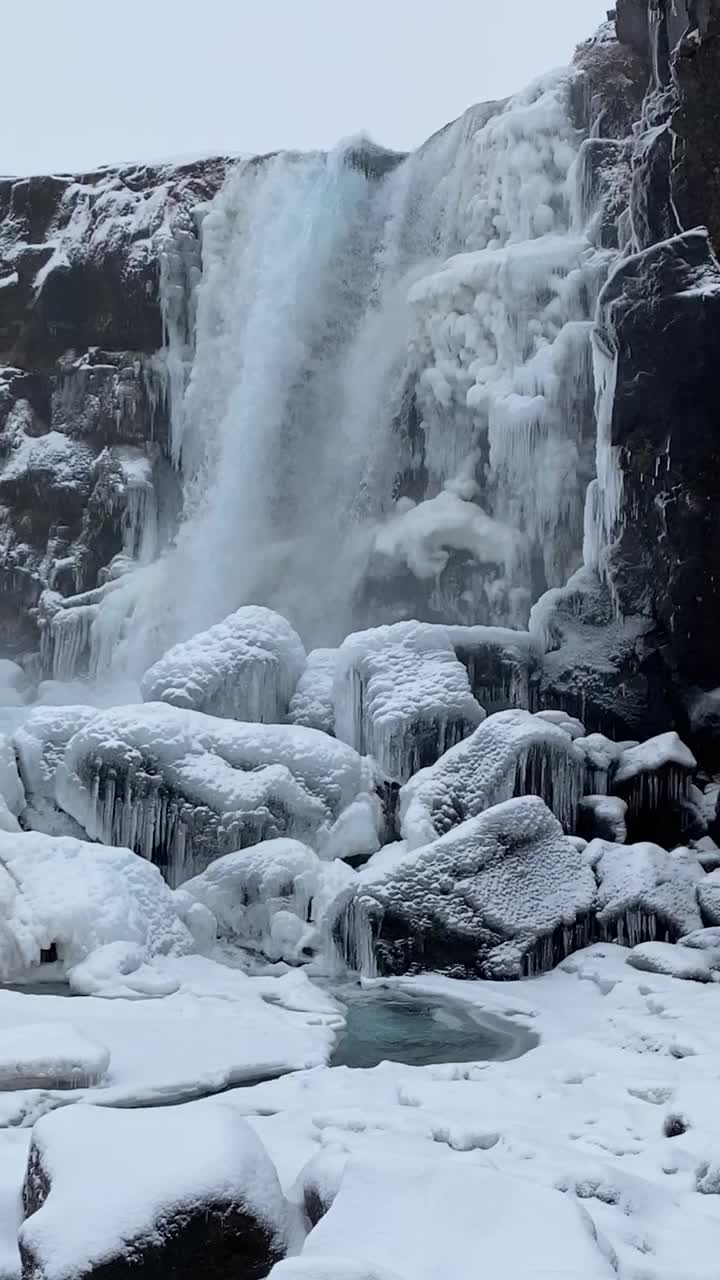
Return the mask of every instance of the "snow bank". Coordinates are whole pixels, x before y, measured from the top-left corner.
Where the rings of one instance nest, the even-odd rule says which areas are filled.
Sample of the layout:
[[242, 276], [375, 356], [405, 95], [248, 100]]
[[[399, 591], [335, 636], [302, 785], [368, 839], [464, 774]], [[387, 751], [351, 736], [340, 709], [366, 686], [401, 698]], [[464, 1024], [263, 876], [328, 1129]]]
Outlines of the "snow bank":
[[704, 874], [689, 850], [679, 850], [669, 853], [659, 846], [647, 842], [621, 846], [594, 839], [588, 846], [585, 855], [588, 865], [593, 867], [598, 882], [597, 903], [597, 920], [609, 937], [631, 946], [658, 937], [672, 941], [702, 926], [696, 893]]
[[445, 835], [388, 863], [368, 867], [359, 874], [357, 885], [335, 903], [334, 927], [350, 965], [366, 973], [401, 973], [423, 968], [483, 977], [517, 977], [523, 972], [547, 969], [590, 937], [587, 920], [595, 898], [595, 880], [581, 853], [563, 833], [561, 825], [538, 797], [529, 796], [500, 804], [454, 827]]
[[219, 858], [201, 875], [185, 882], [175, 896], [183, 901], [188, 898], [209, 910], [216, 919], [219, 935], [262, 954], [271, 961], [283, 960], [295, 965], [312, 957], [324, 944], [320, 929], [327, 904], [354, 879], [354, 873], [341, 861], [324, 862], [308, 847], [292, 839], [275, 839]]
[[332, 1206], [306, 1240], [299, 1259], [279, 1265], [272, 1273], [273, 1280], [328, 1279], [331, 1275], [339, 1280], [434, 1280], [442, 1275], [458, 1280], [477, 1280], [478, 1266], [495, 1280], [579, 1280], [608, 1280], [615, 1273], [599, 1248], [580, 1206], [559, 1192], [479, 1165], [395, 1151], [380, 1162], [359, 1156], [350, 1159]]
[[105, 847], [65, 837], [54, 838], [33, 832], [14, 835], [0, 831], [0, 981], [26, 981], [41, 962], [57, 961], [57, 972], [64, 975], [98, 948], [114, 942], [134, 943], [141, 951], [143, 960], [155, 955], [182, 954], [193, 950], [193, 937], [177, 916], [171, 893], [157, 868], [126, 849]]
[[249, 606], [240, 609], [214, 626], [173, 647], [146, 672], [141, 681], [141, 692], [146, 702], [163, 701], [175, 706], [241, 721], [277, 723], [284, 719], [293, 693], [305, 664], [305, 651], [298, 635], [281, 615], [263, 607]]
[[[20, 1229], [19, 1240], [25, 1268], [46, 1280], [62, 1280], [133, 1257], [142, 1268], [143, 1253], [157, 1257], [158, 1248], [172, 1274], [189, 1275], [187, 1264], [192, 1264], [190, 1221], [200, 1218], [213, 1224], [213, 1253], [202, 1260], [222, 1269], [223, 1245], [227, 1264], [244, 1246], [248, 1267], [253, 1259], [259, 1275], [287, 1252], [297, 1232], [292, 1210], [282, 1195], [274, 1167], [258, 1137], [241, 1117], [216, 1101], [177, 1107], [122, 1111], [79, 1105], [43, 1117], [34, 1127], [24, 1194], [30, 1213]], [[177, 1271], [171, 1264], [173, 1239], [186, 1247], [186, 1267]], [[201, 1258], [209, 1239], [205, 1231], [193, 1247]]]
[[129, 847], [158, 864], [174, 886], [202, 870], [219, 855], [284, 834], [301, 840], [327, 856], [367, 854], [379, 847], [380, 808], [374, 794], [374, 765], [349, 747], [316, 730], [295, 726], [241, 724], [158, 703], [124, 707], [96, 715], [70, 740], [55, 784], [58, 803], [96, 840]]
[[110, 1054], [105, 1047], [89, 1040], [70, 1025], [42, 1023], [4, 1029], [0, 1043], [0, 1090], [45, 1089], [79, 1089], [100, 1083], [110, 1063]]
[[333, 688], [338, 650], [334, 649], [320, 648], [311, 651], [308, 655], [306, 664], [291, 700], [287, 718], [288, 722], [334, 734], [334, 711]]
[[438, 627], [415, 622], [405, 622], [356, 633], [346, 638], [338, 652], [334, 685], [335, 729], [337, 736], [363, 754], [371, 754], [387, 777], [403, 783], [424, 765], [431, 764], [449, 748], [466, 737], [483, 721], [485, 713], [471, 693], [467, 671], [457, 658], [447, 635]]
[[514, 796], [538, 794], [568, 830], [573, 830], [578, 806], [584, 787], [584, 757], [563, 729], [520, 709], [492, 715], [468, 738], [451, 749], [434, 765], [416, 774], [401, 790], [401, 815], [402, 833], [412, 848], [428, 843], [458, 823]]

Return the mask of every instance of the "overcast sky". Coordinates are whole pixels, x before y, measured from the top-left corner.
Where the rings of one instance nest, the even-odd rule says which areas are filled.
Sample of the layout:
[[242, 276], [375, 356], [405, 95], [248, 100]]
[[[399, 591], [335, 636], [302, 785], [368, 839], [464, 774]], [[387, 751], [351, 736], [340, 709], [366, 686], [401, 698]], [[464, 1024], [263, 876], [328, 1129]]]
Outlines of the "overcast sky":
[[569, 61], [576, 43], [589, 35], [605, 15], [610, 0], [61, 0], [1, 0], [3, 60], [0, 88], [0, 173], [83, 170], [107, 162], [152, 160], [202, 152], [261, 152], [278, 148], [324, 148], [361, 131], [398, 150], [412, 147], [476, 101], [505, 96], [541, 72]]

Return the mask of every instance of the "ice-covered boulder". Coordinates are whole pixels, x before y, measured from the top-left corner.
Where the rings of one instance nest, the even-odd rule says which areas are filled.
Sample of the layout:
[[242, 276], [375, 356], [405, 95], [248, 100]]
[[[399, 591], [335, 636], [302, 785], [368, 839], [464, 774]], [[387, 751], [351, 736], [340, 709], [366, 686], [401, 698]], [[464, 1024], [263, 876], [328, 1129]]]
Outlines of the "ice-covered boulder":
[[439, 970], [458, 976], [508, 978], [550, 968], [568, 952], [589, 941], [588, 925], [595, 895], [595, 879], [582, 854], [564, 834], [561, 825], [539, 797], [529, 796], [504, 802], [464, 822], [422, 848], [412, 850], [383, 868], [382, 862], [361, 872], [356, 883], [334, 906], [334, 931], [352, 968], [384, 974]]
[[334, 685], [335, 729], [338, 738], [353, 745], [358, 752], [371, 754], [387, 777], [402, 783], [424, 766], [435, 762], [444, 752], [474, 731], [486, 715], [471, 693], [467, 671], [456, 656], [452, 644], [442, 628], [414, 622], [404, 622], [347, 636], [338, 653]]
[[143, 962], [154, 955], [185, 954], [195, 949], [192, 935], [179, 918], [171, 894], [157, 868], [127, 849], [105, 847], [65, 837], [52, 837], [36, 832], [16, 834], [0, 832], [0, 981], [28, 981], [41, 964], [53, 964], [53, 973], [62, 978], [99, 948], [111, 943], [134, 944]]
[[110, 1054], [105, 1046], [90, 1040], [70, 1024], [48, 1021], [38, 1024], [28, 1024], [4, 1029], [0, 1041], [0, 1090], [53, 1089], [80, 1089], [94, 1085], [103, 1079], [110, 1062]]
[[335, 715], [333, 691], [338, 650], [329, 648], [317, 648], [308, 654], [306, 665], [300, 677], [291, 700], [287, 718], [287, 722], [320, 730], [333, 736], [335, 729]]
[[38, 706], [32, 710], [13, 734], [12, 741], [27, 804], [26, 818], [33, 829], [45, 830], [52, 834], [74, 834], [82, 839], [83, 831], [69, 816], [62, 814], [55, 800], [55, 776], [68, 743], [75, 733], [91, 720], [97, 713], [96, 708], [78, 705]]
[[142, 697], [148, 702], [163, 701], [178, 707], [236, 720], [270, 724], [281, 722], [286, 716], [292, 696], [305, 663], [305, 651], [299, 637], [284, 617], [268, 608], [247, 605], [212, 627], [171, 648], [144, 675], [141, 684]]
[[189, 899], [210, 911], [216, 920], [218, 934], [262, 955], [272, 961], [283, 960], [294, 965], [313, 956], [322, 946], [321, 924], [327, 904], [355, 878], [353, 871], [342, 861], [321, 861], [313, 850], [298, 841], [286, 838], [268, 841], [218, 858], [200, 875], [184, 883], [175, 896], [183, 903]]
[[133, 1110], [78, 1105], [53, 1112], [35, 1124], [23, 1189], [25, 1219], [18, 1235], [24, 1275], [40, 1280], [126, 1280], [147, 1280], [162, 1275], [191, 1280], [201, 1276], [232, 1277], [236, 1280], [259, 1280], [297, 1243], [297, 1216], [282, 1194], [275, 1169], [259, 1138], [234, 1110], [215, 1101], [187, 1105]]
[[574, 737], [575, 744], [585, 757], [586, 768], [585, 789], [588, 795], [606, 795], [609, 791], [612, 777], [625, 747], [637, 744], [633, 743], [618, 743], [600, 733], [594, 733], [583, 737]]
[[717, 981], [720, 976], [720, 950], [712, 952], [683, 945], [657, 941], [652, 941], [639, 944], [632, 949], [627, 958], [627, 963], [634, 968], [643, 971], [681, 979], [706, 983]]
[[588, 840], [597, 838], [617, 844], [624, 844], [627, 837], [626, 816], [627, 804], [619, 797], [602, 794], [585, 796], [580, 803], [578, 819], [578, 830], [580, 835]]
[[676, 850], [671, 853], [652, 843], [621, 845], [595, 840], [588, 845], [585, 855], [588, 865], [593, 868], [597, 881], [596, 918], [601, 935], [610, 940], [632, 946], [645, 941], [663, 940], [672, 942], [702, 926], [697, 899], [698, 884], [703, 880], [703, 872], [689, 850]]
[[720, 870], [713, 870], [702, 879], [698, 885], [698, 899], [704, 922], [710, 926], [720, 926]]
[[129, 847], [158, 864], [173, 886], [202, 871], [216, 857], [259, 842], [286, 835], [310, 844], [320, 855], [367, 855], [379, 847], [380, 805], [374, 793], [375, 767], [350, 747], [318, 731], [297, 726], [238, 723], [156, 702], [99, 713], [71, 738], [56, 779], [56, 800], [95, 840]]
[[584, 756], [563, 729], [525, 711], [513, 710], [490, 716], [471, 736], [451, 749], [434, 765], [416, 774], [400, 791], [402, 836], [416, 847], [430, 842], [456, 825], [513, 796], [539, 795], [569, 831], [574, 829], [579, 801], [583, 795], [585, 776]]
[[689, 802], [691, 777], [696, 767], [695, 757], [675, 731], [656, 736], [627, 749], [622, 753], [612, 781], [612, 790], [626, 800], [628, 807], [628, 830], [630, 839], [650, 839], [670, 848], [684, 836], [684, 806]]

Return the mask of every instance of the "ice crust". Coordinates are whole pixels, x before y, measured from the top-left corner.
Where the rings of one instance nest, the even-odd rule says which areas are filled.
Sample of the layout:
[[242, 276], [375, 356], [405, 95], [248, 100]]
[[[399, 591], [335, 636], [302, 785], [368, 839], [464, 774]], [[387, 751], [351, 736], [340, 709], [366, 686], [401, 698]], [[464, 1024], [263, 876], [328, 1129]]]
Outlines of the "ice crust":
[[284, 618], [270, 610], [256, 606], [249, 606], [239, 610], [211, 628], [173, 647], [146, 672], [141, 681], [141, 693], [147, 702], [163, 701], [175, 706], [235, 720], [270, 724], [281, 722], [286, 716], [292, 696], [305, 664], [305, 651], [299, 637]]

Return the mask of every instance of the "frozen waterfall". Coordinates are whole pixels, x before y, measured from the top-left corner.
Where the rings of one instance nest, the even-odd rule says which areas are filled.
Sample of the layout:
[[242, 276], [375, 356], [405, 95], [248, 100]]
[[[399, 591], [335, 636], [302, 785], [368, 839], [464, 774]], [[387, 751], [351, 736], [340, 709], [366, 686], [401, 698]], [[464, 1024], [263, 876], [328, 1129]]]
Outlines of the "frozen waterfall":
[[590, 322], [603, 265], [580, 224], [576, 162], [583, 136], [574, 112], [576, 72], [568, 69], [545, 77], [508, 102], [475, 107], [406, 159], [356, 141], [327, 154], [280, 154], [238, 163], [203, 219], [201, 274], [187, 258], [187, 245], [165, 246], [161, 284], [166, 328], [174, 458], [182, 473], [184, 510], [174, 541], [155, 562], [118, 577], [96, 602], [85, 597], [73, 640], [72, 599], [57, 613], [64, 653], [85, 658], [97, 675], [109, 661], [137, 674], [165, 648], [250, 602], [270, 605], [292, 620], [307, 646], [336, 643], [352, 629], [409, 615], [435, 621], [525, 625], [531, 603], [546, 587], [560, 585], [581, 561], [585, 491], [595, 469]]

